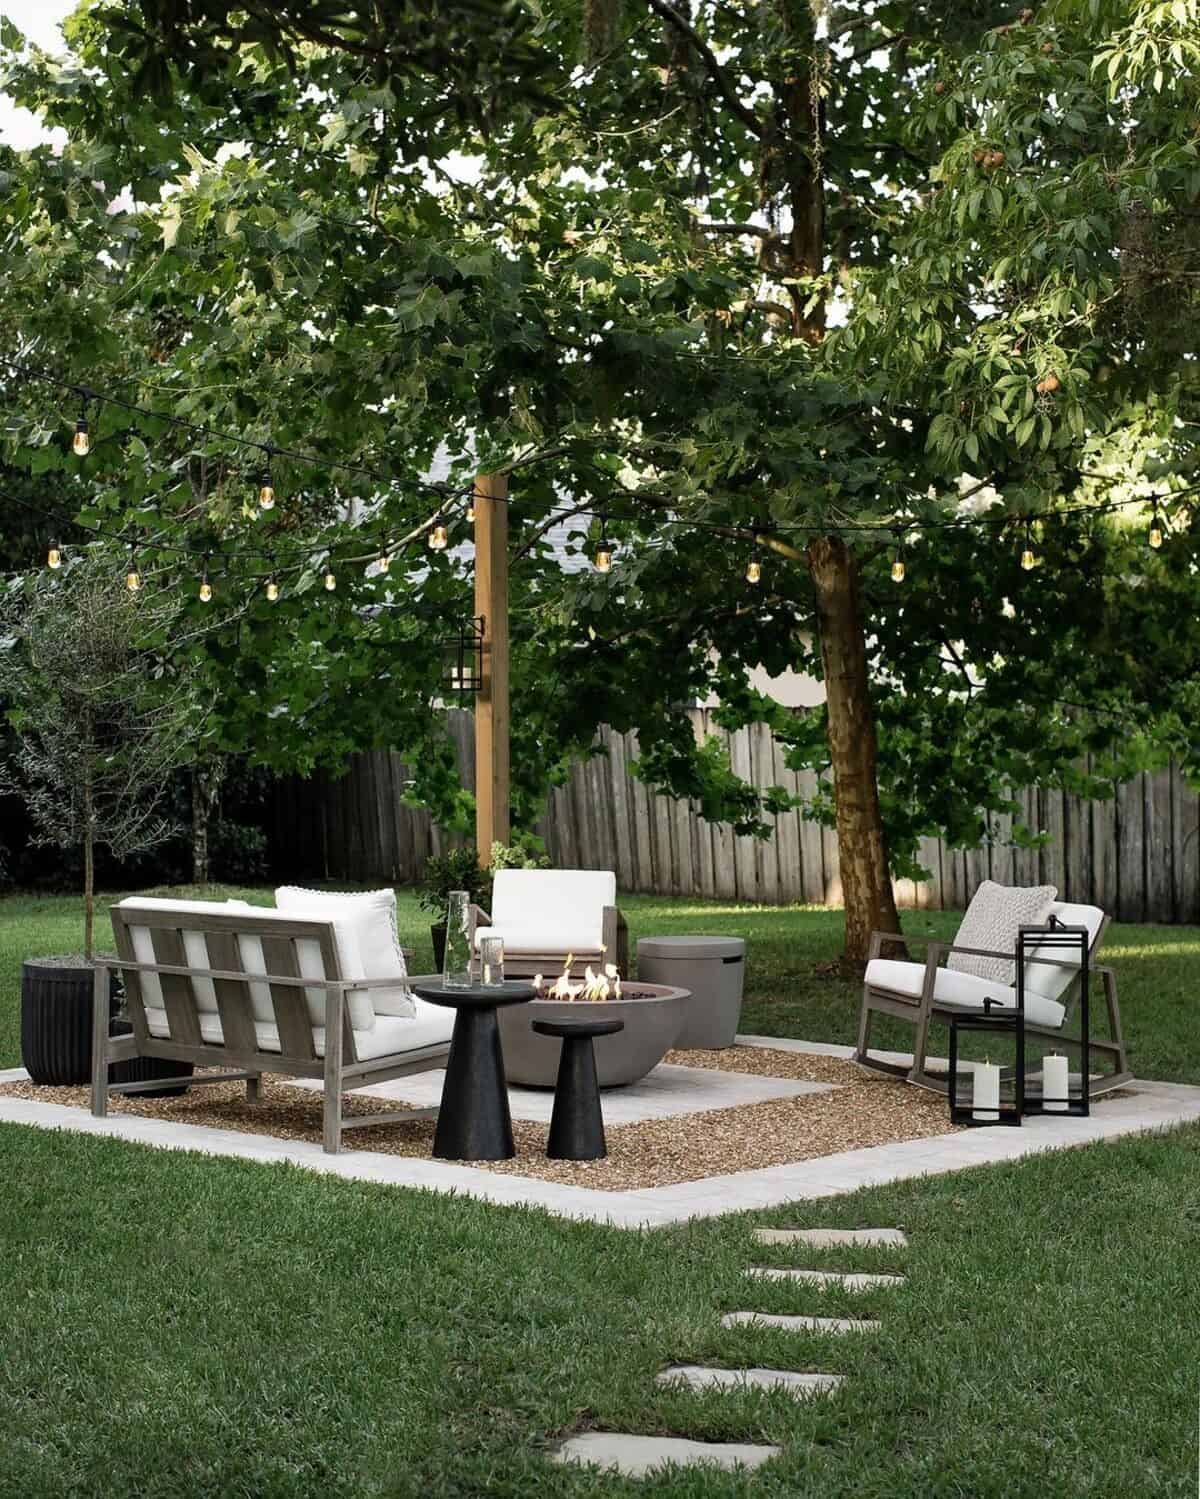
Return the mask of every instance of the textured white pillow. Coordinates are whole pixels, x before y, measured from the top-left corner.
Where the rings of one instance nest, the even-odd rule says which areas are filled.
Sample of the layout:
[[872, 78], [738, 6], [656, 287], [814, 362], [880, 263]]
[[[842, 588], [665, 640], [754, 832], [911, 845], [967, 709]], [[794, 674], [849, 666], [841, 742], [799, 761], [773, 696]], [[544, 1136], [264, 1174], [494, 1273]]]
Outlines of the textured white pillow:
[[389, 888], [365, 892], [331, 892], [286, 886], [275, 890], [276, 909], [301, 914], [336, 916], [340, 919], [353, 917], [364, 977], [371, 979], [396, 980], [373, 986], [366, 991], [376, 1014], [410, 1017], [415, 1014], [415, 1003], [407, 982], [407, 969], [398, 936], [395, 892]]
[[[985, 879], [978, 887], [954, 939], [956, 945], [1015, 954], [1019, 926], [1044, 924], [1057, 895], [1056, 886], [1008, 887]], [[946, 964], [948, 968], [1008, 986], [1015, 983], [1015, 963], [1013, 959], [992, 958], [953, 953]]]

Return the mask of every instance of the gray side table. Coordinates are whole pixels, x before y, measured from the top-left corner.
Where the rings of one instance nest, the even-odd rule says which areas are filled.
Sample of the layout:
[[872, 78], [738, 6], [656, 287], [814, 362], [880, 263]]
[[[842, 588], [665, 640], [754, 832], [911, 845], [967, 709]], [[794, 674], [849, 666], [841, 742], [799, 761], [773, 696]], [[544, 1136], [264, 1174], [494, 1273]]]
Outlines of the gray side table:
[[637, 942], [638, 976], [640, 980], [677, 986], [692, 991], [682, 1032], [674, 1043], [676, 1048], [720, 1049], [733, 1045], [738, 1026], [743, 992], [746, 943], [739, 937], [695, 936], [644, 937]]

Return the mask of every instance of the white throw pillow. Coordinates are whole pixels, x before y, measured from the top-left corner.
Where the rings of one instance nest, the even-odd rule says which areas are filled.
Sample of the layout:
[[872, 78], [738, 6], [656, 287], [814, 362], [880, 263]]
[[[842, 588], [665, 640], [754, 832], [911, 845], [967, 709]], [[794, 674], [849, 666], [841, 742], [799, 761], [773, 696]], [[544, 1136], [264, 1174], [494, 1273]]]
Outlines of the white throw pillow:
[[[1044, 925], [1057, 895], [1055, 886], [1027, 887], [1007, 887], [985, 879], [978, 887], [954, 939], [955, 945], [1014, 954], [1020, 925]], [[951, 969], [1008, 986], [1015, 982], [1015, 959], [981, 957], [952, 952], [946, 966]]]
[[411, 1017], [415, 1014], [414, 998], [408, 986], [406, 964], [398, 937], [395, 892], [389, 888], [365, 892], [329, 892], [286, 886], [275, 890], [276, 909], [297, 914], [321, 915], [354, 920], [363, 974], [366, 978], [385, 980], [366, 991], [375, 1013], [381, 1015]]

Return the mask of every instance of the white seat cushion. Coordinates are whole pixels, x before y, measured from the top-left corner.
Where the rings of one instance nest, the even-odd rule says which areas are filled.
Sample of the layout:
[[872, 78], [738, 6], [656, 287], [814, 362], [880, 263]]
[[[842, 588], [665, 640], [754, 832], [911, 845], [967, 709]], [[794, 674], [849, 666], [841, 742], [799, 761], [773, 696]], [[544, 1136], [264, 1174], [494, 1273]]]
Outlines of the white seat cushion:
[[[941, 1007], [968, 1012], [983, 1013], [983, 999], [989, 997], [1008, 1007], [1016, 1006], [1016, 989], [970, 974], [939, 967], [934, 988], [935, 1003]], [[887, 990], [908, 996], [920, 997], [926, 968], [921, 963], [875, 958], [866, 967], [866, 982], [868, 986]], [[1065, 1015], [1065, 1007], [1056, 1000], [1034, 992], [1026, 987], [1025, 1010], [1027, 1020], [1034, 1024], [1056, 1029], [1061, 1028]]]
[[407, 968], [398, 934], [395, 892], [389, 888], [365, 892], [328, 892], [284, 885], [275, 890], [276, 907], [280, 912], [350, 921], [354, 924], [363, 977], [396, 981], [371, 986], [363, 993], [379, 1015], [410, 1016], [414, 1015], [413, 996], [407, 984]]
[[570, 926], [524, 927], [504, 927], [497, 925], [476, 928], [476, 945], [486, 936], [498, 936], [503, 940], [506, 954], [547, 954], [572, 952], [579, 956], [601, 955], [603, 943], [601, 929], [587, 929], [576, 922]]
[[[452, 1010], [425, 1004], [418, 1000], [420, 1011], [415, 1017], [380, 1017], [371, 1030], [354, 1032], [355, 1050], [360, 1061], [449, 1044], [455, 1015]], [[259, 1050], [278, 1053], [281, 1049], [277, 1027], [271, 1023], [256, 1021], [254, 1029]], [[200, 1018], [201, 1038], [207, 1042], [220, 1045], [224, 1040], [219, 1015], [202, 1014]], [[152, 1035], [165, 1038], [169, 1035], [166, 1010], [148, 1007], [146, 1011], [148, 1029]], [[325, 1054], [325, 1028], [317, 1025], [313, 1031], [315, 1053], [319, 1058]]]

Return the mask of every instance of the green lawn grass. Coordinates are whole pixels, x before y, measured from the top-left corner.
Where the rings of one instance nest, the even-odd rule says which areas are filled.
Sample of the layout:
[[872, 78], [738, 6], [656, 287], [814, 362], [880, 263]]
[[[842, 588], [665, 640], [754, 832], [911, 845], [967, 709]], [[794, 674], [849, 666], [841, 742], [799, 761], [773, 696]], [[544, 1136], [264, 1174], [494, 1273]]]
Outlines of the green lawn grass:
[[[758, 1495], [794, 1499], [1067, 1499], [1135, 1493], [1177, 1499], [1196, 1494], [1196, 1274], [1200, 1259], [1196, 1128], [642, 1235], [552, 1220], [542, 1213], [314, 1176], [295, 1168], [257, 1165], [8, 1126], [0, 1129], [0, 1307], [0, 1495], [162, 1499], [525, 1496], [643, 1495], [687, 1499]], [[752, 1477], [685, 1472], [638, 1484], [552, 1467], [545, 1454], [560, 1436], [589, 1427], [780, 1443], [784, 1455]], [[656, 1388], [654, 1374], [672, 1360], [829, 1370], [850, 1376], [835, 1396], [797, 1405], [781, 1394], [692, 1394]], [[911, 1250], [797, 1251], [754, 1247], [752, 1224], [905, 1225]], [[742, 1267], [765, 1262], [905, 1271], [904, 1288], [866, 1294], [741, 1281]], [[739, 1308], [881, 1317], [882, 1332], [862, 1340], [718, 1327], [721, 1312]]]
[[[856, 983], [829, 969], [841, 950], [842, 912], [814, 908], [750, 906], [637, 895], [623, 900], [633, 947], [639, 935], [700, 932], [746, 936], [748, 951], [743, 1031], [845, 1043], [853, 1041], [859, 994]], [[1115, 968], [1131, 1064], [1136, 1074], [1168, 1081], [1200, 1081], [1200, 928], [1117, 924], [1109, 928], [1103, 956]], [[56, 896], [11, 896], [0, 900], [0, 1067], [19, 1063], [19, 975], [23, 957], [78, 950], [82, 938], [78, 899]], [[414, 967], [427, 972], [432, 962], [427, 919], [410, 890], [398, 891], [398, 918], [403, 942], [415, 949]], [[905, 912], [903, 925], [910, 934], [951, 938], [961, 917], [956, 912]], [[872, 1038], [908, 1049], [912, 1033], [879, 1025]], [[270, 891], [215, 888], [206, 893], [271, 903]], [[96, 919], [100, 943], [111, 933], [104, 901]]]

